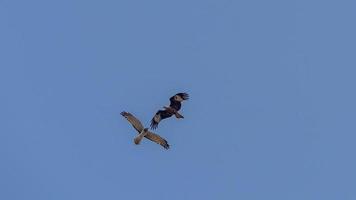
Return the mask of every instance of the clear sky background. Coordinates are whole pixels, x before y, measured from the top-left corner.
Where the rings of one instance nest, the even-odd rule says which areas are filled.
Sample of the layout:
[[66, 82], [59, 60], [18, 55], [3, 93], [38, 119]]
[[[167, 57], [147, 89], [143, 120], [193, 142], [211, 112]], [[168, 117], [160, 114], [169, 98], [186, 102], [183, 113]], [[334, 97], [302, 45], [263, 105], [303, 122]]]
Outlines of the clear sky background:
[[[293, 1], [271, 0], [240, 1], [224, 0], [169, 1], [163, 0], [142, 1], [34, 0], [30, 1], [0, 0], [0, 199], [7, 200], [115, 200], [134, 199], [205, 200], [228, 199], [259, 200], [263, 199], [286, 200], [356, 200], [356, 146], [355, 96], [356, 54], [355, 1], [323, 1], [309, 0]], [[146, 139], [138, 146], [133, 145], [134, 130], [119, 113], [124, 110], [133, 113], [147, 126], [154, 113], [169, 102], [169, 97], [178, 92], [188, 92], [192, 98], [182, 106], [183, 120], [170, 119], [162, 122], [156, 132], [166, 138], [172, 147], [167, 151]]]

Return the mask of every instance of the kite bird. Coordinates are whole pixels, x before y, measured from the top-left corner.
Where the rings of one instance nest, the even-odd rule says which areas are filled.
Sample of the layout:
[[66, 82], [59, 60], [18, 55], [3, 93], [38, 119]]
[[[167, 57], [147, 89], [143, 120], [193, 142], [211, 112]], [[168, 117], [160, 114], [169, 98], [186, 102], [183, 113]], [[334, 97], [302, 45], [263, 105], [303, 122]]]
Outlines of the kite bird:
[[170, 105], [169, 107], [163, 106], [164, 110], [160, 110], [156, 112], [155, 116], [152, 118], [150, 126], [152, 130], [157, 128], [160, 121], [167, 118], [172, 117], [170, 116], [175, 115], [177, 119], [181, 118], [185, 118], [178, 112], [180, 110], [181, 106], [181, 102], [189, 99], [189, 95], [186, 93], [178, 93], [176, 94], [170, 98]]
[[138, 136], [134, 138], [134, 142], [137, 146], [140, 143], [143, 138], [144, 137], [162, 146], [166, 149], [169, 149], [169, 145], [167, 141], [165, 139], [154, 133], [149, 131], [148, 128], [144, 128], [141, 122], [135, 117], [130, 113], [128, 112], [123, 111], [122, 113], [121, 111], [121, 115], [127, 119], [136, 130], [138, 132]]

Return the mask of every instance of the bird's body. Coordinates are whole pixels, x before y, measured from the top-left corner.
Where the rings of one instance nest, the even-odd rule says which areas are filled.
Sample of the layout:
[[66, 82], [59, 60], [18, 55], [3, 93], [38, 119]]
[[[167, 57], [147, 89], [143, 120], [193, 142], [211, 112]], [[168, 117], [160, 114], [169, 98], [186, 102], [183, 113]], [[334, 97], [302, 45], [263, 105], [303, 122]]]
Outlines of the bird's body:
[[173, 113], [176, 117], [177, 118], [184, 118], [177, 110], [171, 107], [167, 107], [166, 106], [162, 107], [168, 112], [173, 115]]
[[121, 115], [126, 118], [129, 122], [135, 129], [137, 131], [139, 135], [133, 139], [135, 144], [139, 144], [140, 142], [144, 137], [158, 144], [159, 144], [166, 149], [169, 149], [169, 145], [167, 141], [163, 138], [159, 136], [159, 135], [149, 131], [148, 128], [144, 128], [144, 127], [140, 121], [130, 113], [123, 111], [125, 112], [121, 112]]
[[167, 118], [172, 117], [170, 116], [175, 115], [177, 119], [178, 118], [185, 118], [178, 112], [181, 108], [181, 102], [189, 99], [189, 95], [186, 93], [177, 93], [177, 94], [171, 97], [170, 98], [170, 103], [169, 107], [163, 107], [166, 109], [157, 111], [154, 117], [152, 118], [150, 127], [152, 128], [150, 129], [155, 129], [157, 128], [160, 121]]
[[142, 131], [140, 132], [138, 136], [134, 138], [134, 142], [136, 145], [140, 144], [140, 143], [144, 136], [145, 137], [148, 133], [147, 128], [146, 128]]

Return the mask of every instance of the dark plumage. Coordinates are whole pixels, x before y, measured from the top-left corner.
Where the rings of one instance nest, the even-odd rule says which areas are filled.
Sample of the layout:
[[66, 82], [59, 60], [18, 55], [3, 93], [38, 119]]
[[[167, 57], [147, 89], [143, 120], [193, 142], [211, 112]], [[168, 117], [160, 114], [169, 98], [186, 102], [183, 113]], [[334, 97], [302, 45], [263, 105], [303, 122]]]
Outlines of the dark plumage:
[[170, 107], [176, 110], [177, 111], [179, 111], [181, 107], [181, 103], [183, 100], [187, 100], [189, 99], [189, 95], [186, 93], [177, 93], [177, 94], [171, 97], [170, 100]]
[[151, 122], [151, 126], [150, 124], [151, 129], [155, 129], [157, 128], [160, 121], [167, 118], [172, 117], [170, 116], [175, 115], [177, 119], [178, 118], [185, 118], [180, 114], [178, 112], [181, 108], [181, 102], [189, 99], [189, 95], [186, 93], [178, 93], [171, 97], [170, 98], [170, 105], [169, 107], [165, 107], [164, 106], [165, 110], [159, 110], [152, 119]]
[[158, 123], [163, 119], [165, 119], [170, 117], [175, 113], [170, 112], [167, 110], [158, 110], [160, 111], [156, 112], [155, 116], [152, 118], [151, 123], [150, 125], [151, 129], [156, 129], [158, 127]]

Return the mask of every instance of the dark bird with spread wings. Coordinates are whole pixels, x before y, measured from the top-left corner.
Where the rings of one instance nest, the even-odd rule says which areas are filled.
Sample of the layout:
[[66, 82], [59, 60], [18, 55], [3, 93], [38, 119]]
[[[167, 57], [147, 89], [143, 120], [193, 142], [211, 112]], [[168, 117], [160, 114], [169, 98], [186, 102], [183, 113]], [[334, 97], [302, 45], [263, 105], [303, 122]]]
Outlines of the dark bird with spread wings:
[[138, 145], [141, 141], [143, 137], [144, 137], [158, 144], [159, 144], [166, 149], [169, 149], [169, 145], [167, 141], [163, 138], [159, 136], [159, 135], [149, 131], [148, 128], [144, 128], [144, 127], [140, 121], [130, 113], [123, 111], [125, 112], [121, 112], [121, 115], [127, 119], [136, 130], [138, 132], [138, 136], [134, 138], [134, 143]]
[[157, 128], [160, 121], [167, 118], [172, 117], [170, 116], [175, 115], [177, 119], [181, 118], [185, 118], [178, 112], [181, 108], [181, 102], [182, 102], [189, 99], [189, 95], [186, 93], [178, 93], [176, 94], [170, 98], [170, 105], [169, 107], [163, 106], [164, 110], [160, 110], [156, 112], [155, 116], [152, 118], [150, 126], [152, 130]]

